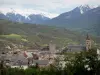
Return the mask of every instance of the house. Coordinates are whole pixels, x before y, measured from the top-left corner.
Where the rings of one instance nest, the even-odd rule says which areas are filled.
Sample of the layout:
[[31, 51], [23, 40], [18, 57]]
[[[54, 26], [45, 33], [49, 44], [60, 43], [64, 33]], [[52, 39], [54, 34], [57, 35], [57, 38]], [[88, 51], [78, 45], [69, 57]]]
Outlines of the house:
[[34, 59], [33, 64], [38, 64], [40, 66], [38, 67], [43, 67], [49, 65], [49, 60], [35, 60]]
[[65, 48], [63, 51], [64, 52], [74, 52], [87, 51], [90, 49], [91, 49], [92, 45], [91, 39], [88, 34], [86, 37], [85, 45], [68, 45], [66, 50]]
[[68, 45], [67, 53], [68, 52], [76, 52], [85, 51], [86, 50], [86, 46], [82, 45]]

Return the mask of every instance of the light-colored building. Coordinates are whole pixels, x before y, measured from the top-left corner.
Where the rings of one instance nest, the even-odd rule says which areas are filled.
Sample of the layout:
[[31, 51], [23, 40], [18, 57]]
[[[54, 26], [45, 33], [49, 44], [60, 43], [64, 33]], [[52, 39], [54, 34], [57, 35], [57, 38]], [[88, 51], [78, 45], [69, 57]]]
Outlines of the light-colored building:
[[89, 35], [87, 33], [86, 42], [86, 50], [89, 51], [87, 50], [91, 49], [92, 45], [91, 39]]
[[56, 51], [56, 45], [51, 41], [49, 44], [49, 50], [51, 53], [55, 53]]

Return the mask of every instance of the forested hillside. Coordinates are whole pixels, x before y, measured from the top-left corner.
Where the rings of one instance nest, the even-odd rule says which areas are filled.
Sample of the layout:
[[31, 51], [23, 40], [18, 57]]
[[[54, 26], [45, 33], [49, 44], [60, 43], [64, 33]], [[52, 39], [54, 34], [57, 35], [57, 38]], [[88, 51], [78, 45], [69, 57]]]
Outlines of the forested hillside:
[[[69, 44], [84, 44], [85, 42], [85, 36], [76, 32], [71, 31], [65, 28], [50, 26], [41, 25], [31, 24], [20, 23], [8, 21], [9, 20], [0, 20], [0, 44], [2, 44], [1, 46], [3, 45], [4, 47], [8, 46], [7, 47], [9, 46], [13, 48], [13, 47], [16, 48], [30, 48], [34, 49], [39, 48], [42, 46], [44, 46], [50, 43], [50, 41], [54, 41], [52, 42], [55, 43], [59, 49], [60, 46], [60, 48], [68, 45]], [[98, 39], [94, 40], [96, 41], [99, 40], [99, 36]]]

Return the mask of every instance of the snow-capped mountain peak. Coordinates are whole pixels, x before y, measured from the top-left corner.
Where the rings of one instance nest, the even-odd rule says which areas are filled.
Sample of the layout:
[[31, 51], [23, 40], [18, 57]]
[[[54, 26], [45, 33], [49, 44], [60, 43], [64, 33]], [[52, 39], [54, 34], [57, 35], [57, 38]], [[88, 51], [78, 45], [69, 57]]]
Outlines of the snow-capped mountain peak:
[[34, 23], [39, 24], [54, 17], [56, 15], [54, 14], [53, 14], [41, 11], [37, 10], [29, 9], [22, 9], [24, 10], [20, 9], [6, 8], [5, 9], [1, 8], [0, 9], [0, 18], [2, 19], [6, 19], [16, 22], [21, 22], [28, 23], [32, 23], [33, 24]]
[[0, 8], [0, 12], [1, 12], [5, 15], [8, 13], [20, 14], [21, 15], [26, 17], [26, 19], [29, 15], [33, 14], [38, 15], [36, 14], [41, 15], [49, 18], [53, 18], [57, 16], [58, 16], [58, 14], [45, 12], [43, 11], [30, 9], [21, 9], [7, 8]]
[[82, 14], [92, 9], [99, 7], [100, 6], [93, 6], [85, 4], [86, 5], [82, 5], [78, 7], [80, 10], [81, 15]]
[[88, 12], [86, 11], [93, 9], [88, 5], [82, 5], [78, 7], [80, 10], [81, 15], [82, 14], [86, 12]]

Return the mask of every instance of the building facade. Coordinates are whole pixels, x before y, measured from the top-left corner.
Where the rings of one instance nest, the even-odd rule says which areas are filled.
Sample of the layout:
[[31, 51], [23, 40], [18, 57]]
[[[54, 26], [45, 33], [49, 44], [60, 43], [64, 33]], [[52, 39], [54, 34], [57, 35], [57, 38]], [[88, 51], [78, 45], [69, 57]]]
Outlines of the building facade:
[[89, 35], [87, 33], [86, 42], [86, 50], [89, 51], [87, 50], [91, 49], [92, 45], [91, 39]]

